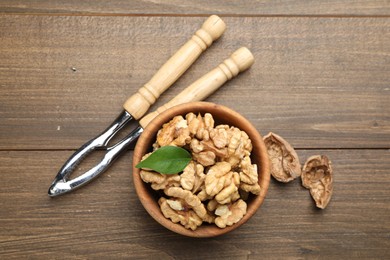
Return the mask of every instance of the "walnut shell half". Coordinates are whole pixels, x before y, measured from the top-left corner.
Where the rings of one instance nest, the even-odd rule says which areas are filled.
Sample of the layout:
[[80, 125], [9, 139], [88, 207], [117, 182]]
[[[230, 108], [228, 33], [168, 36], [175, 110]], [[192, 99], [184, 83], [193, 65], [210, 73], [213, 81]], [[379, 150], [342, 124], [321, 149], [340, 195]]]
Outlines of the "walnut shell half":
[[310, 156], [303, 167], [302, 174], [302, 184], [305, 188], [310, 189], [310, 193], [315, 202], [317, 207], [323, 209], [326, 207], [330, 200], [333, 190], [333, 172], [332, 168], [331, 163], [327, 156], [323, 155]]
[[274, 178], [278, 181], [286, 183], [291, 181], [295, 179], [301, 175], [301, 167], [298, 156], [294, 149], [288, 142], [278, 135], [271, 132], [268, 135], [264, 136], [264, 140], [270, 160], [271, 164], [271, 173]]

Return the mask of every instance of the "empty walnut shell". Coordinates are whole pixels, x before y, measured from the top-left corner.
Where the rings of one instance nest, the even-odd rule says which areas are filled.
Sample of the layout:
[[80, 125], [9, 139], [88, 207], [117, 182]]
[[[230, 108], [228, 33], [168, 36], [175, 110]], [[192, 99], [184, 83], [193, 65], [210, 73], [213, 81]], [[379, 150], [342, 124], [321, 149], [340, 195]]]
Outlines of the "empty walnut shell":
[[321, 155], [310, 156], [303, 167], [302, 174], [302, 184], [305, 188], [310, 189], [310, 193], [315, 202], [317, 207], [323, 209], [326, 207], [330, 200], [333, 190], [333, 172], [332, 168], [331, 163], [327, 156]]
[[294, 149], [288, 142], [278, 135], [271, 132], [268, 135], [264, 136], [264, 141], [267, 148], [268, 153], [271, 164], [271, 175], [278, 181], [286, 183], [291, 181], [295, 179], [301, 175], [301, 167], [298, 156]]

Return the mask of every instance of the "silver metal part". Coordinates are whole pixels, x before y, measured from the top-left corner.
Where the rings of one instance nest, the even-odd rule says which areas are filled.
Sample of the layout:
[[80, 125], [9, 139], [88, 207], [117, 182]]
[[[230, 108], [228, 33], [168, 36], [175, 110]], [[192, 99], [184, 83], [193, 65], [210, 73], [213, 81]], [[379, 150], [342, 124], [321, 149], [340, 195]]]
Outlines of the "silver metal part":
[[[120, 141], [111, 147], [106, 147], [111, 138], [130, 121], [131, 121], [132, 117], [127, 111], [123, 111], [111, 125], [106, 130], [96, 137], [86, 143], [75, 152], [66, 162], [60, 170], [49, 188], [48, 195], [52, 197], [60, 195], [71, 191], [89, 182], [105, 171], [120, 154], [122, 151], [126, 150], [131, 143], [138, 138], [143, 131], [142, 127], [138, 127]], [[89, 154], [96, 149], [104, 149], [107, 151], [101, 161], [91, 169], [79, 176], [71, 180], [67, 180], [68, 176], [74, 171], [79, 163]]]

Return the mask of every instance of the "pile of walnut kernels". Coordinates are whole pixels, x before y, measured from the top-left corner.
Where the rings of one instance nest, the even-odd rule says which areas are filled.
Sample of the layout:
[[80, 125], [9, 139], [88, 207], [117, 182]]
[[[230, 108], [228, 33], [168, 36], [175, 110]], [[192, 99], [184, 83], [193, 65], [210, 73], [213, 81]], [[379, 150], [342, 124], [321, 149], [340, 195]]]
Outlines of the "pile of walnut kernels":
[[[161, 190], [164, 194], [159, 200], [160, 208], [164, 216], [175, 223], [179, 223], [188, 229], [194, 230], [204, 222], [209, 223], [214, 223], [221, 228], [235, 224], [246, 214], [247, 206], [245, 201], [250, 193], [258, 195], [261, 189], [258, 183], [258, 176], [257, 165], [251, 163], [250, 155], [252, 150], [252, 145], [251, 141], [246, 133], [237, 128], [226, 125], [220, 125], [214, 126], [214, 120], [211, 114], [207, 113], [203, 116], [190, 113], [184, 117], [176, 116], [158, 131], [156, 143], [152, 146], [156, 149], [168, 145], [182, 147], [188, 150], [192, 155], [192, 160], [181, 174], [166, 175], [143, 168], [140, 173], [142, 180], [150, 184], [154, 190]], [[146, 154], [143, 159], [150, 155]]]

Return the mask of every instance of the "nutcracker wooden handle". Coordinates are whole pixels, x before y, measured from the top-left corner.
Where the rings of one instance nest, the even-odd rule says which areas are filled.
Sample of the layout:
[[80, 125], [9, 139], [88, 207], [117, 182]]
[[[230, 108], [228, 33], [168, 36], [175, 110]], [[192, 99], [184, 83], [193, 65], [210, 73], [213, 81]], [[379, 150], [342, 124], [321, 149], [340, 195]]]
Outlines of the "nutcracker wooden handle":
[[231, 56], [222, 63], [186, 88], [173, 99], [153, 112], [148, 114], [139, 121], [139, 124], [144, 128], [158, 115], [169, 108], [184, 103], [204, 100], [206, 98], [214, 92], [226, 82], [236, 76], [241, 72], [249, 68], [254, 62], [254, 58], [251, 52], [247, 48], [243, 47], [234, 52]]
[[191, 39], [180, 48], [157, 72], [150, 81], [146, 83], [143, 87], [139, 89], [137, 93], [128, 98], [124, 105], [124, 109], [132, 115], [137, 120], [143, 116], [152, 104], [154, 104], [157, 98], [181, 76], [194, 62], [200, 55], [204, 51], [217, 39], [222, 35], [226, 28], [225, 24], [217, 15], [211, 15], [204, 23], [201, 28], [193, 35]]

